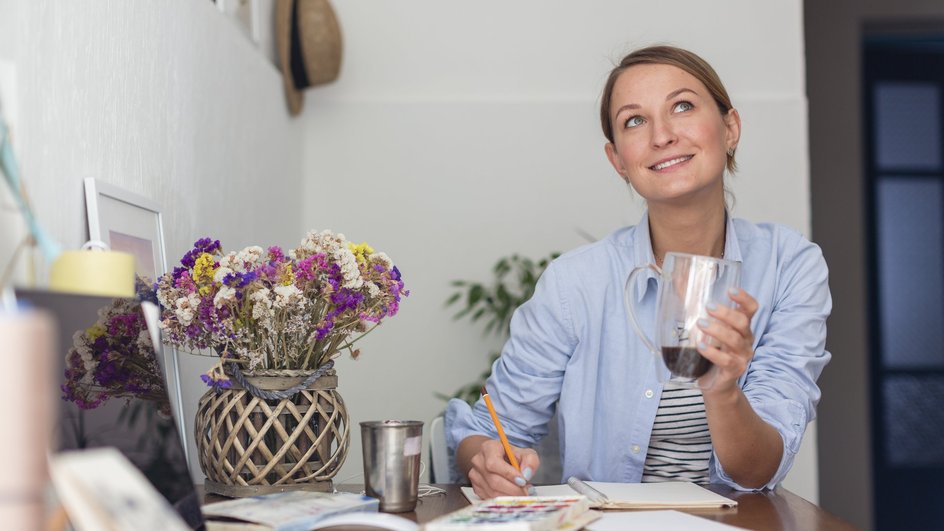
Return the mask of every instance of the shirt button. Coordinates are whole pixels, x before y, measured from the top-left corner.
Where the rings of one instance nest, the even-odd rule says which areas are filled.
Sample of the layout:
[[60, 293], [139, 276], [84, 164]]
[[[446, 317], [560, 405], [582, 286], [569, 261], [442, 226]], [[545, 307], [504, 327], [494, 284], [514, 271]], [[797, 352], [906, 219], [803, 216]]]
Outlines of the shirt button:
[[652, 398], [654, 395], [653, 391], [650, 389], [649, 389], [645, 391], [645, 397], [648, 398]]
[[637, 454], [640, 452], [640, 448], [639, 445], [633, 445], [631, 449], [632, 453]]

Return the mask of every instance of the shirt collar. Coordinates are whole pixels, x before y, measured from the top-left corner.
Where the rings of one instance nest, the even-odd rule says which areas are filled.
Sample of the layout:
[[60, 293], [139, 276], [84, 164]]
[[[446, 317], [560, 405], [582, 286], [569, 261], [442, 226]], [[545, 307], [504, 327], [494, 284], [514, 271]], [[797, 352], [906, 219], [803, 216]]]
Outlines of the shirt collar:
[[[634, 259], [633, 268], [645, 267], [649, 264], [655, 264], [656, 262], [652, 247], [647, 208], [643, 213], [639, 222], [636, 226], [633, 251]], [[723, 253], [724, 259], [737, 262], [743, 262], [742, 256], [735, 226], [734, 219], [726, 209], [725, 215], [726, 219], [725, 244]], [[637, 302], [641, 302], [645, 296], [651, 284], [648, 280], [657, 278], [656, 273], [650, 269], [645, 274], [640, 276], [635, 289]]]

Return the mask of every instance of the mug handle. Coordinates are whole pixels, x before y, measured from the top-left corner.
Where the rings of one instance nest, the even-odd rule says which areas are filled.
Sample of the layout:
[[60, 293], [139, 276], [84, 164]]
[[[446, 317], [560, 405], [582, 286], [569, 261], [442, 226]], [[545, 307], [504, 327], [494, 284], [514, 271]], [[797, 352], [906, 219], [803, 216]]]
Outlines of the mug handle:
[[648, 264], [645, 266], [641, 266], [634, 269], [628, 277], [624, 289], [624, 301], [629, 317], [630, 323], [638, 336], [649, 350], [657, 356], [661, 356], [661, 351], [655, 347], [653, 343], [642, 329], [638, 321], [633, 300], [635, 281], [638, 275], [648, 269], [654, 270], [660, 278], [663, 273], [659, 267], [653, 264]]

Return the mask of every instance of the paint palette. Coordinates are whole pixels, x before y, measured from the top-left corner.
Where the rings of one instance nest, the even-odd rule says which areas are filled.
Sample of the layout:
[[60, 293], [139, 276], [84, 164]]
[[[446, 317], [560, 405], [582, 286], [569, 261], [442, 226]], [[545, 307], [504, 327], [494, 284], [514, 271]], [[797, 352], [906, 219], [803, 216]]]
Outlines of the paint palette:
[[575, 522], [584, 522], [584, 516], [589, 512], [589, 502], [585, 496], [568, 496], [566, 497], [499, 497], [483, 501], [429, 522], [424, 529], [428, 531], [449, 531], [469, 529], [504, 531], [547, 531], [565, 528], [578, 529], [571, 526]]

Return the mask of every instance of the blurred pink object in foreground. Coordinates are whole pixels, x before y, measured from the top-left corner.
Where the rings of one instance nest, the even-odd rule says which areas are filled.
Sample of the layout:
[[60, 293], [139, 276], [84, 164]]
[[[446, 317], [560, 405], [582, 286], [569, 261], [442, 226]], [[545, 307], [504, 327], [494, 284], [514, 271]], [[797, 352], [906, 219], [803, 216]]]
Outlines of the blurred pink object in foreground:
[[38, 530], [43, 528], [45, 509], [45, 495], [48, 482], [47, 463], [47, 451], [50, 446], [53, 412], [52, 363], [54, 354], [55, 328], [52, 318], [41, 312], [5, 313], [0, 310], [0, 422], [4, 435], [0, 440], [0, 454], [4, 459], [4, 470], [0, 477], [0, 522], [4, 529]]

